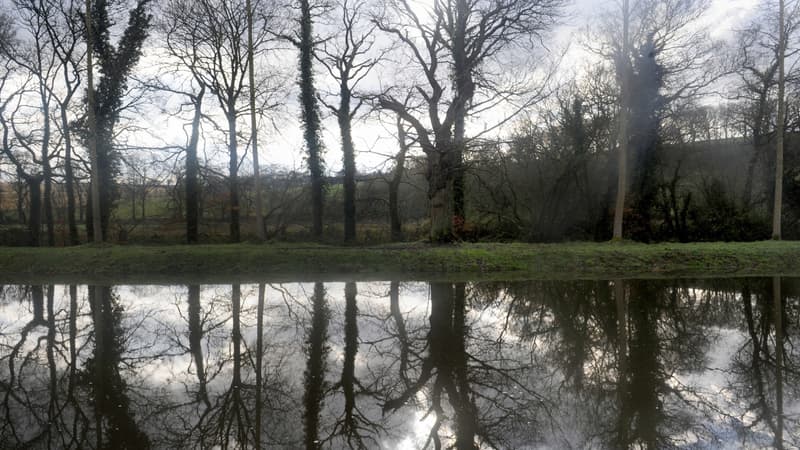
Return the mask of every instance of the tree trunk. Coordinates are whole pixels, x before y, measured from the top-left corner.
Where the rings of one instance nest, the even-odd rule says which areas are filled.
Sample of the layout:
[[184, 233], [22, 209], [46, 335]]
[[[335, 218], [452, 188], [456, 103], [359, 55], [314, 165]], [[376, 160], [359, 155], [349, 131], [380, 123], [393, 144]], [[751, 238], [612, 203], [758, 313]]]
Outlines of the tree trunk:
[[781, 277], [773, 277], [773, 302], [775, 329], [775, 384], [776, 406], [776, 424], [774, 446], [776, 449], [783, 450], [784, 446], [783, 431], [784, 422], [783, 399], [783, 373], [784, 369], [783, 364], [784, 349], [783, 344], [784, 337], [783, 328], [783, 306], [781, 290]]
[[256, 399], [255, 422], [255, 448], [258, 449], [262, 448], [261, 442], [262, 436], [262, 432], [263, 388], [263, 364], [264, 348], [263, 337], [265, 297], [265, 284], [261, 283], [258, 287], [257, 320], [256, 333], [257, 331], [256, 344], [256, 382], [255, 395]]
[[132, 214], [131, 218], [134, 222], [136, 219], [136, 207], [137, 209], [136, 201], [137, 197], [136, 196], [136, 187], [134, 183], [133, 182], [130, 186], [131, 206], [131, 214]]
[[465, 123], [467, 111], [467, 106], [474, 94], [474, 86], [467, 57], [466, 40], [466, 35], [470, 9], [466, 0], [456, 0], [456, 26], [453, 44], [454, 68], [454, 76], [456, 87], [456, 102], [454, 126], [454, 144], [452, 149], [453, 203], [453, 214], [454, 218], [453, 231], [456, 236], [460, 236], [466, 219], [465, 205], [464, 154], [466, 149], [465, 130]]
[[618, 174], [617, 193], [615, 207], [612, 240], [623, 240], [623, 220], [627, 183], [627, 161], [629, 137], [628, 129], [630, 96], [629, 89], [630, 58], [629, 29], [630, 12], [629, 7], [629, 0], [623, 0], [623, 35], [622, 56], [617, 69], [622, 71], [619, 75], [620, 85], [620, 95], [621, 101], [619, 110], [618, 151]]
[[[39, 87], [42, 91], [41, 96], [42, 100], [43, 128], [41, 151], [42, 164], [44, 188], [43, 201], [43, 205], [47, 235], [47, 246], [55, 246], [55, 237], [54, 222], [52, 202], [52, 169], [50, 165], [49, 148], [51, 129], [49, 106], [43, 87]], [[39, 83], [44, 83], [41, 79]]]
[[201, 90], [194, 100], [194, 116], [192, 122], [191, 134], [189, 144], [186, 150], [186, 210], [187, 232], [187, 243], [192, 244], [199, 242], [199, 190], [200, 190], [198, 177], [199, 171], [199, 165], [197, 153], [197, 149], [200, 131], [200, 122], [202, 115], [202, 104], [205, 91], [205, 86], [201, 86]]
[[314, 40], [312, 26], [311, 8], [308, 0], [301, 0], [300, 76], [302, 119], [305, 125], [304, 134], [308, 155], [307, 160], [311, 179], [312, 215], [312, 236], [317, 239], [322, 239], [323, 229], [324, 185], [323, 175], [322, 146], [320, 138], [320, 118], [313, 76], [313, 64]]
[[389, 183], [388, 187], [389, 193], [389, 210], [390, 220], [391, 240], [396, 242], [403, 240], [402, 223], [399, 208], [399, 189], [403, 177], [406, 154], [409, 147], [406, 142], [406, 131], [402, 124], [402, 122], [399, 118], [397, 122], [398, 140], [400, 149], [396, 157], [392, 178]]
[[776, 130], [777, 135], [776, 152], [773, 222], [772, 236], [774, 240], [781, 240], [781, 232], [782, 198], [784, 167], [784, 134], [785, 112], [785, 80], [784, 65], [786, 46], [786, 40], [784, 22], [784, 0], [779, 0], [779, 50], [778, 57], [779, 61], [778, 86], [778, 106]]
[[61, 107], [61, 117], [62, 131], [64, 140], [65, 158], [65, 186], [67, 201], [67, 215], [68, 229], [69, 236], [68, 241], [70, 245], [78, 245], [80, 242], [76, 219], [76, 205], [75, 192], [74, 173], [72, 163], [72, 156], [71, 133], [69, 129], [69, 123], [66, 109]]
[[358, 317], [357, 294], [357, 286], [355, 282], [347, 282], [345, 286], [345, 295], [344, 356], [340, 381], [344, 398], [344, 417], [343, 434], [347, 436], [358, 435], [359, 431], [356, 415], [356, 392], [355, 388], [357, 384], [356, 373], [356, 361], [358, 350]]
[[91, 195], [89, 196], [91, 203], [91, 234], [93, 242], [102, 242], [104, 238], [102, 228], [101, 218], [100, 177], [97, 147], [98, 135], [97, 130], [95, 97], [93, 77], [93, 46], [92, 17], [91, 13], [92, 9], [92, 5], [91, 0], [86, 0], [85, 19], [87, 47], [86, 60], [87, 58], [87, 118], [89, 130], [88, 142], [89, 144], [91, 172]]
[[319, 441], [319, 426], [320, 414], [325, 393], [324, 381], [326, 369], [328, 331], [329, 319], [329, 311], [326, 300], [324, 286], [320, 281], [314, 284], [314, 292], [312, 300], [312, 311], [310, 327], [307, 332], [306, 345], [307, 362], [304, 377], [304, 407], [303, 418], [305, 449], [311, 449], [321, 448]]
[[347, 85], [343, 81], [340, 91], [340, 106], [338, 112], [338, 120], [341, 134], [342, 144], [344, 176], [344, 239], [345, 243], [351, 243], [355, 241], [356, 237], [356, 170], [354, 148], [352, 137], [351, 109], [350, 105], [351, 97], [351, 93]]
[[41, 213], [42, 209], [41, 196], [41, 187], [42, 177], [38, 176], [34, 177], [28, 177], [26, 180], [29, 190], [29, 219], [28, 226], [31, 246], [37, 247], [41, 245]]
[[240, 212], [238, 178], [238, 163], [239, 165], [236, 132], [236, 111], [234, 105], [229, 104], [227, 113], [229, 137], [229, 183], [230, 205], [231, 214], [230, 221], [230, 240], [235, 243], [240, 242]]
[[428, 175], [429, 189], [428, 194], [430, 206], [430, 241], [440, 243], [451, 242], [453, 238], [453, 179], [451, 165], [449, 160], [452, 156], [452, 151], [447, 147], [443, 152], [438, 145], [435, 150], [428, 155]]
[[246, 4], [248, 23], [248, 48], [249, 90], [251, 129], [251, 135], [253, 160], [255, 202], [256, 226], [258, 239], [262, 241], [266, 239], [266, 230], [264, 225], [262, 191], [259, 162], [257, 131], [257, 125], [255, 103], [254, 49], [253, 38], [253, 14], [251, 0], [247, 0]]
[[200, 289], [200, 285], [188, 285], [188, 314], [189, 336], [190, 351], [195, 365], [196, 374], [198, 381], [198, 389], [197, 396], [199, 400], [203, 401], [207, 408], [211, 406], [207, 391], [207, 379], [204, 361], [203, 350], [203, 334], [201, 316]]
[[25, 212], [25, 201], [24, 196], [27, 183], [23, 180], [22, 176], [18, 172], [17, 179], [15, 183], [17, 198], [16, 205], [18, 220], [19, 224], [28, 224], [28, 219]]

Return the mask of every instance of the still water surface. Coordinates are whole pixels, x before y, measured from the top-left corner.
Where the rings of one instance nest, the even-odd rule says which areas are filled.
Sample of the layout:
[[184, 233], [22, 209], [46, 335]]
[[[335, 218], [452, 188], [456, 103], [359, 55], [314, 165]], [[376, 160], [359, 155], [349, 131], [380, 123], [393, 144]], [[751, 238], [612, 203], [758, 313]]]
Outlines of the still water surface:
[[0, 448], [370, 448], [405, 449], [432, 448], [583, 449], [660, 448], [797, 448], [800, 444], [800, 280], [772, 278], [709, 280], [542, 281], [503, 283], [305, 283], [211, 286], [0, 286]]

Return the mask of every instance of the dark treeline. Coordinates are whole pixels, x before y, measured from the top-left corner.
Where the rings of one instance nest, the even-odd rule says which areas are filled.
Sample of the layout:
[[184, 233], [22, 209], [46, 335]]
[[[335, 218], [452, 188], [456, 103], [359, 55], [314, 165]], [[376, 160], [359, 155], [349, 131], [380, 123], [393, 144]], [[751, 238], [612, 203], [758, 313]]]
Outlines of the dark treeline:
[[[0, 245], [72, 245], [87, 241], [236, 242], [244, 239], [311, 240], [337, 242], [500, 240], [542, 241], [631, 239], [641, 241], [751, 240], [800, 237], [800, 96], [797, 64], [799, 2], [771, 3], [730, 29], [712, 30], [705, 26], [716, 12], [703, 0], [626, 0], [620, 5], [603, 4], [598, 18], [575, 32], [571, 51], [557, 58], [558, 36], [573, 19], [567, 0], [433, 0], [426, 2], [354, 0], [234, 0], [124, 0], [7, 0], [0, 13]], [[281, 136], [294, 135], [305, 156], [302, 170], [261, 163]]]

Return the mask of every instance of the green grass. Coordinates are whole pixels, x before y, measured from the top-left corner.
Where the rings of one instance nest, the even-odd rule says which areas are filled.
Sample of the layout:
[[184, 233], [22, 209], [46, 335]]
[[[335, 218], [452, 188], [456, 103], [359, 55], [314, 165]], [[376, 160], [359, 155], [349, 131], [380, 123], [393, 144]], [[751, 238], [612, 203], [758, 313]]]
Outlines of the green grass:
[[68, 248], [22, 248], [0, 247], [0, 282], [58, 283], [181, 282], [282, 281], [400, 279], [435, 280], [580, 278], [679, 277], [800, 275], [800, 242], [767, 242], [749, 243], [640, 244], [634, 243], [505, 244], [491, 243], [434, 246], [420, 243], [357, 247], [326, 246], [314, 244], [254, 244], [179, 246], [134, 246], [90, 245]]

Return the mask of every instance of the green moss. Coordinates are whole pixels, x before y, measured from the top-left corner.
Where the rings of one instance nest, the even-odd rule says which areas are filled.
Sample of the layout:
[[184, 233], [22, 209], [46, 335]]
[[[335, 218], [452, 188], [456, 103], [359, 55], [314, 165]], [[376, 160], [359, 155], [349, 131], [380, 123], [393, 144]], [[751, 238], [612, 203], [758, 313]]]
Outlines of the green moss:
[[606, 278], [684, 276], [800, 275], [800, 242], [765, 241], [750, 243], [640, 244], [634, 243], [501, 244], [490, 243], [437, 246], [419, 243], [360, 247], [329, 246], [313, 244], [257, 244], [176, 246], [135, 246], [89, 245], [67, 248], [20, 248], [0, 247], [0, 282], [175, 282], [194, 280], [205, 282], [238, 280], [257, 281], [380, 279], [461, 279]]

